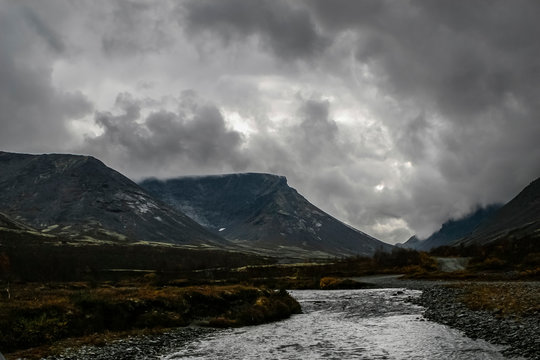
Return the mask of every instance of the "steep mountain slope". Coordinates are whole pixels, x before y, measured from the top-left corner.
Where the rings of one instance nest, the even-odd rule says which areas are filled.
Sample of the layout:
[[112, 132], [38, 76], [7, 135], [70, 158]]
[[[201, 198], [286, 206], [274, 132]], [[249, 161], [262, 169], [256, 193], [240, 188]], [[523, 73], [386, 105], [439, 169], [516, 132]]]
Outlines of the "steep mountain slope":
[[486, 244], [508, 236], [521, 237], [529, 237], [536, 238], [540, 237], [540, 178], [535, 180], [525, 188], [514, 198], [496, 212], [492, 218], [484, 223], [479, 227], [469, 236], [457, 243], [470, 244]]
[[491, 218], [502, 205], [495, 204], [486, 207], [477, 209], [476, 211], [458, 220], [450, 220], [444, 223], [440, 229], [424, 240], [420, 240], [415, 236], [411, 237], [408, 241], [401, 245], [401, 247], [409, 248], [423, 251], [427, 251], [440, 246], [450, 245], [457, 240], [469, 235], [479, 226]]
[[36, 230], [25, 224], [12, 218], [5, 214], [0, 212], [0, 229], [12, 230], [19, 231], [36, 231]]
[[310, 203], [295, 190], [287, 185], [286, 177], [267, 174], [248, 173], [242, 174], [180, 178], [163, 181], [152, 179], [145, 180], [140, 185], [151, 194], [183, 212], [204, 226], [241, 246], [283, 256], [319, 257], [324, 256], [343, 256], [357, 254], [370, 255], [379, 249], [390, 249], [391, 246], [348, 226], [327, 214]]
[[417, 249], [423, 241], [417, 238], [415, 234], [408, 239], [408, 240], [403, 243], [398, 243], [394, 246], [400, 247], [398, 248]]
[[186, 216], [154, 199], [136, 184], [121, 174], [107, 167], [100, 161], [92, 157], [60, 154], [34, 155], [0, 152], [0, 211], [21, 222], [47, 233], [51, 233], [69, 237], [105, 239], [120, 241], [151, 241], [181, 244], [208, 245], [222, 245], [228, 241], [209, 232]]

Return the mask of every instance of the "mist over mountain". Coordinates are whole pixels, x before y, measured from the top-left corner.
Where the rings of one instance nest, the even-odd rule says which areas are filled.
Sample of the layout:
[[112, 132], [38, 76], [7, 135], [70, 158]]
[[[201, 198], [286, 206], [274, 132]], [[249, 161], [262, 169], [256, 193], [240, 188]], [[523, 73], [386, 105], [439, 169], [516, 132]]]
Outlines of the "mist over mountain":
[[[389, 250], [391, 246], [345, 224], [319, 209], [288, 185], [285, 177], [261, 173], [250, 173], [178, 178], [166, 180], [147, 179], [141, 182], [140, 186], [95, 158], [87, 156], [57, 154], [35, 155], [0, 152], [0, 189], [0, 225], [5, 228], [42, 232], [85, 241], [102, 240], [129, 242], [144, 241], [241, 249], [268, 255], [296, 258], [369, 255], [380, 249]], [[412, 238], [400, 246], [427, 251], [438, 246], [456, 244], [485, 244], [504, 237], [536, 236], [540, 227], [540, 179], [536, 179], [503, 208], [496, 204], [480, 209], [461, 219], [446, 221], [439, 230], [424, 241]]]
[[182, 211], [208, 229], [243, 247], [274, 254], [297, 256], [328, 256], [371, 255], [378, 249], [389, 250], [391, 246], [376, 239], [341, 222], [313, 205], [295, 190], [288, 185], [285, 177], [268, 174], [252, 173], [194, 177], [184, 177], [166, 180], [146, 179], [139, 184], [149, 193], [178, 210]]
[[423, 251], [427, 251], [440, 246], [450, 245], [456, 241], [471, 234], [474, 230], [493, 217], [496, 212], [502, 205], [498, 204], [494, 204], [483, 208], [479, 208], [470, 214], [458, 219], [453, 219], [444, 223], [439, 230], [424, 240], [419, 240], [415, 235], [399, 246], [402, 247]]
[[510, 201], [498, 210], [491, 218], [476, 229], [469, 236], [462, 240], [458, 241], [459, 244], [487, 244], [502, 238], [512, 238], [531, 237], [537, 239], [540, 235], [540, 177], [532, 182]]
[[445, 222], [439, 230], [423, 241], [414, 236], [399, 246], [418, 250], [428, 251], [439, 246], [450, 245], [485, 245], [500, 240], [510, 240], [529, 238], [534, 240], [540, 237], [540, 178], [532, 182], [510, 201], [503, 205], [491, 205], [485, 208], [481, 208], [464, 218]]
[[44, 232], [85, 240], [150, 241], [180, 244], [222, 246], [226, 245], [227, 241], [216, 235], [209, 232], [185, 215], [154, 199], [135, 183], [116, 171], [107, 167], [100, 161], [92, 157], [60, 154], [34, 155], [0, 152], [0, 211], [11, 218], [10, 222], [24, 223]]

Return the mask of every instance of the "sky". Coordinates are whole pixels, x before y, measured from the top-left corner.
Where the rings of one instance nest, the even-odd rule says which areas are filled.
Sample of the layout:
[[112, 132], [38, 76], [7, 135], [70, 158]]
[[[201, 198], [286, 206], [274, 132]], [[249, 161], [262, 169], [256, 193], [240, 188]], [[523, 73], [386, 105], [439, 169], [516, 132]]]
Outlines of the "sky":
[[540, 174], [540, 41], [540, 1], [349, 0], [222, 0], [138, 1], [0, 0], [0, 150], [29, 153], [61, 152], [93, 155], [134, 180], [238, 172], [267, 172], [286, 176], [290, 185], [324, 211], [369, 234], [389, 243], [403, 242], [415, 233], [422, 239], [438, 229], [443, 222], [463, 216], [480, 206], [507, 202]]

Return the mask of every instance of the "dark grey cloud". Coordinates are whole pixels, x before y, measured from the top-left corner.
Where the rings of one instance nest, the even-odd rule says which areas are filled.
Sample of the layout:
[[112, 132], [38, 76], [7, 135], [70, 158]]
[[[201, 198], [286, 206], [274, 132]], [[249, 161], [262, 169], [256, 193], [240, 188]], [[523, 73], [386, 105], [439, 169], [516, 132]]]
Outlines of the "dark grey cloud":
[[164, 164], [169, 164], [167, 171], [184, 167], [194, 172], [203, 171], [229, 169], [236, 171], [245, 170], [248, 164], [247, 158], [239, 151], [244, 141], [241, 134], [228, 128], [220, 111], [214, 105], [201, 103], [192, 92], [186, 92], [178, 102], [178, 110], [173, 112], [164, 110], [152, 111], [144, 116], [141, 112], [146, 107], [144, 99], [138, 99], [127, 93], [119, 94], [116, 100], [116, 110], [120, 113], [98, 112], [95, 116], [95, 121], [103, 131], [101, 135], [87, 138], [81, 151], [94, 154], [114, 162], [123, 163], [122, 167], [133, 174], [140, 173], [139, 169], [147, 172], [149, 168], [156, 168], [157, 174]]
[[16, 3], [6, 2], [0, 8], [0, 79], [0, 126], [0, 144], [4, 150], [27, 151], [65, 151], [71, 140], [66, 121], [83, 117], [93, 109], [88, 99], [78, 91], [64, 91], [53, 86], [51, 76], [51, 65], [56, 55], [64, 49], [62, 42], [55, 32], [33, 11]]
[[36, 33], [44, 39], [50, 47], [50, 48], [59, 53], [64, 52], [65, 46], [59, 35], [44, 22], [35, 11], [28, 7], [23, 7], [22, 13], [23, 17], [28, 23], [31, 26], [35, 29]]
[[[508, 2], [479, 0], [463, 2], [425, 1], [396, 2], [392, 1], [334, 2], [319, 1], [306, 3], [313, 9], [318, 23], [329, 33], [355, 32], [357, 36], [354, 45], [356, 60], [376, 78], [379, 91], [388, 95], [404, 110], [409, 108], [413, 114], [403, 113], [402, 117], [379, 115], [389, 129], [399, 155], [417, 165], [417, 174], [404, 185], [409, 187], [411, 209], [403, 216], [411, 227], [426, 235], [430, 228], [426, 224], [467, 211], [477, 202], [482, 204], [507, 200], [532, 179], [540, 175], [540, 150], [535, 139], [540, 137], [540, 128], [537, 121], [539, 88], [539, 64], [540, 48], [535, 36], [540, 30], [540, 23], [536, 20], [540, 10], [539, 2], [529, 1]], [[430, 176], [423, 171], [432, 171], [435, 176]]]
[[243, 41], [252, 36], [257, 36], [263, 48], [267, 48], [272, 51], [278, 56], [287, 59], [294, 59], [315, 56], [326, 47], [328, 40], [318, 30], [308, 9], [298, 7], [293, 3], [280, 0], [262, 0], [258, 1], [230, 0], [220, 1], [194, 0], [181, 3], [181, 11], [184, 15], [181, 20], [185, 25], [187, 30], [191, 33], [207, 32], [229, 44], [236, 41]]
[[533, 1], [519, 1], [510, 6], [504, 1], [477, 1], [466, 2], [418, 1], [396, 3], [392, 1], [333, 2], [315, 1], [314, 9], [320, 22], [335, 31], [357, 30], [359, 37], [356, 49], [357, 60], [367, 64], [386, 81], [386, 91], [397, 92], [400, 97], [420, 100], [427, 98], [442, 111], [462, 121], [494, 104], [502, 102], [508, 94], [527, 89], [531, 90], [531, 79], [525, 80], [529, 75], [538, 76], [539, 67], [530, 55], [538, 54], [540, 50], [534, 35], [540, 28], [536, 16], [540, 10], [540, 5]]
[[264, 171], [286, 175], [293, 186], [326, 211], [364, 231], [391, 242], [402, 241], [415, 232], [424, 237], [449, 218], [461, 216], [480, 205], [507, 201], [540, 173], [540, 123], [536, 118], [540, 110], [540, 41], [539, 3], [531, 0], [502, 1], [350, 0], [271, 1], [257, 0], [111, 1], [104, 3], [57, 0], [42, 2], [0, 0], [0, 143], [4, 150], [37, 152], [64, 151], [91, 153], [133, 178], [245, 171]]
[[299, 125], [290, 131], [290, 136], [293, 138], [291, 143], [293, 152], [298, 154], [302, 157], [301, 164], [316, 162], [320, 164], [322, 159], [326, 162], [336, 156], [340, 156], [340, 145], [338, 142], [339, 130], [335, 121], [330, 118], [329, 109], [330, 105], [328, 101], [321, 101], [310, 99], [302, 101], [298, 115], [301, 121]]
[[395, 134], [396, 147], [400, 148], [400, 152], [410, 159], [416, 162], [423, 160], [428, 156], [430, 136], [430, 130], [432, 126], [427, 120], [425, 114], [419, 114], [419, 115], [409, 120], [404, 118], [403, 124]]
[[300, 109], [302, 120], [300, 127], [302, 129], [307, 141], [311, 142], [313, 145], [322, 143], [328, 141], [332, 141], [336, 138], [336, 134], [338, 128], [334, 120], [329, 118], [329, 107], [330, 105], [328, 101], [319, 101], [310, 99], [305, 101]]
[[291, 180], [295, 181], [315, 176], [314, 167], [326, 167], [346, 160], [349, 155], [347, 143], [342, 139], [338, 125], [331, 117], [331, 107], [328, 101], [315, 98], [309, 98], [295, 97], [296, 111], [290, 114], [277, 128], [267, 129], [261, 128], [256, 134], [252, 134], [246, 142], [244, 149], [246, 154], [250, 159], [250, 167], [255, 168], [259, 171], [268, 171], [287, 175]]
[[216, 106], [200, 98], [193, 91], [185, 91], [175, 102], [177, 109], [173, 111], [160, 110], [160, 101], [149, 99], [139, 99], [128, 93], [118, 94], [113, 111], [96, 112], [95, 122], [103, 132], [98, 136], [87, 136], [84, 146], [78, 151], [93, 154], [110, 162], [135, 177], [145, 177], [150, 171], [155, 175], [161, 172], [165, 177], [174, 174], [207, 173], [245, 171], [264, 171], [281, 174], [287, 174], [293, 179], [300, 179], [310, 173], [306, 168], [307, 163], [317, 166], [334, 162], [348, 156], [339, 138], [339, 127], [330, 117], [328, 101], [322, 100], [297, 98], [297, 112], [276, 130], [261, 129], [249, 137], [227, 126], [224, 116]]
[[173, 41], [169, 32], [163, 19], [164, 14], [152, 4], [146, 1], [120, 1], [109, 4], [112, 8], [109, 15], [112, 19], [111, 26], [101, 35], [101, 45], [104, 53], [110, 56], [131, 56], [143, 54], [149, 52], [158, 52], [168, 47]]

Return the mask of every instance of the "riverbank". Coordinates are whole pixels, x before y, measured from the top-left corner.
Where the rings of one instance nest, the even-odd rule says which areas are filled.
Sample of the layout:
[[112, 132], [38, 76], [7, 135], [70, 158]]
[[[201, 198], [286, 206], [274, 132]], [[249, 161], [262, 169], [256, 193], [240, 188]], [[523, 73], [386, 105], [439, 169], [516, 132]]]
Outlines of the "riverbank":
[[[206, 330], [198, 326], [230, 327], [259, 324], [288, 317], [300, 311], [299, 303], [285, 292], [240, 285], [175, 287], [146, 284], [103, 284], [92, 287], [87, 283], [58, 283], [17, 286], [11, 288], [12, 300], [0, 299], [0, 325], [1, 341], [12, 349], [30, 347], [29, 341], [41, 342], [43, 346], [9, 355], [8, 359], [22, 358], [36, 359], [60, 353], [67, 348], [83, 348], [87, 344], [108, 344], [114, 341], [133, 343], [135, 347], [141, 336], [149, 343], [177, 341], [190, 341]], [[468, 337], [484, 339], [495, 344], [508, 346], [504, 353], [509, 356], [524, 356], [535, 360], [540, 352], [540, 282], [486, 282], [462, 281], [403, 280], [397, 275], [378, 275], [358, 278], [354, 287], [369, 288], [406, 288], [422, 290], [422, 295], [412, 302], [425, 307], [424, 316], [428, 319], [463, 331]], [[346, 279], [326, 278], [316, 288], [342, 288], [350, 285]], [[112, 354], [100, 351], [103, 360]], [[58, 341], [68, 335], [79, 338]], [[195, 328], [185, 326], [195, 324]]]
[[[41, 346], [34, 352], [24, 352], [24, 356], [29, 359], [44, 357], [55, 342], [70, 337], [86, 338], [91, 342], [101, 338], [94, 334], [108, 334], [112, 337], [123, 332], [142, 329], [147, 331], [186, 326], [192, 324], [215, 327], [230, 327], [259, 324], [286, 318], [301, 311], [300, 306], [287, 292], [241, 285], [176, 287], [170, 286], [159, 287], [147, 284], [127, 284], [117, 285], [103, 284], [93, 287], [86, 283], [57, 283], [55, 284], [30, 284], [11, 286], [9, 299], [5, 297], [0, 300], [0, 349], [4, 354], [18, 350]], [[7, 358], [19, 358], [14, 355]]]
[[[427, 319], [461, 330], [469, 337], [483, 339], [495, 344], [499, 344], [509, 346], [503, 353], [508, 356], [521, 356], [532, 359], [538, 359], [540, 355], [540, 283], [536, 282], [500, 282], [486, 283], [463, 282], [437, 286], [422, 286], [424, 293], [414, 302], [426, 308], [424, 315]], [[411, 287], [417, 287], [415, 283], [406, 282]]]
[[540, 359], [540, 281], [480, 281], [468, 280], [464, 281], [440, 280], [411, 280], [399, 275], [375, 275], [352, 278], [355, 280], [381, 288], [406, 288], [422, 290], [421, 296], [411, 301], [426, 308], [423, 316], [428, 319], [460, 330], [473, 339], [480, 338], [495, 344], [504, 345], [508, 347], [504, 352], [506, 356], [522, 356], [532, 359]]
[[434, 322], [424, 320], [422, 316], [423, 309], [409, 302], [407, 298], [420, 296], [420, 291], [404, 289], [365, 289], [328, 291], [312, 290], [294, 290], [290, 292], [302, 305], [303, 313], [278, 322], [241, 328], [217, 329], [189, 327], [176, 329], [172, 332], [159, 335], [136, 337], [110, 342], [101, 346], [86, 346], [72, 349], [46, 360], [103, 360], [114, 359], [121, 360], [136, 359], [161, 360], [185, 359], [221, 359], [225, 360], [248, 359], [274, 360], [279, 359], [348, 359], [352, 358], [375, 359], [453, 359], [457, 360], [484, 359], [504, 360], [500, 353], [501, 347], [468, 338], [461, 333]]

